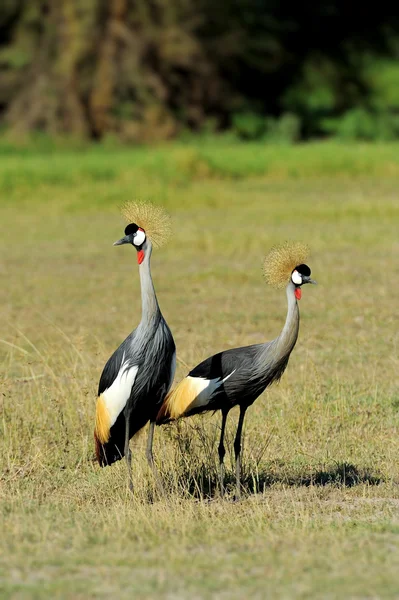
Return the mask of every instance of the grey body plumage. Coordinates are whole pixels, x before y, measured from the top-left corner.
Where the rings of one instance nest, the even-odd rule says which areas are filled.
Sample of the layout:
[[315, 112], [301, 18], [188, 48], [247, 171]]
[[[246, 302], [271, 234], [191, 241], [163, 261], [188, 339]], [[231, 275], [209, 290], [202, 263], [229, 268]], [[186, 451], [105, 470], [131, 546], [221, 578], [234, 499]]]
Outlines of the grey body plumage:
[[270, 342], [226, 350], [206, 359], [191, 371], [165, 400], [157, 417], [158, 424], [210, 410], [221, 410], [222, 414], [221, 436], [219, 445], [220, 473], [220, 486], [223, 494], [224, 433], [228, 412], [236, 405], [240, 405], [240, 415], [234, 445], [236, 460], [236, 495], [240, 495], [240, 475], [241, 433], [246, 410], [267, 387], [280, 379], [284, 372], [298, 337], [299, 327], [299, 312], [297, 300], [300, 296], [300, 287], [305, 283], [315, 283], [310, 277], [310, 268], [301, 264], [297, 269], [303, 268], [304, 274], [295, 272], [296, 283], [291, 278], [286, 288], [288, 307], [285, 324], [279, 336]]
[[221, 410], [227, 406], [231, 408], [237, 404], [250, 406], [261, 393], [270, 385], [280, 379], [288, 363], [289, 357], [298, 337], [299, 325], [299, 312], [294, 293], [294, 286], [291, 282], [287, 288], [288, 310], [286, 323], [281, 333], [275, 340], [265, 343], [231, 349], [217, 354], [207, 359], [201, 363], [190, 372], [188, 376], [208, 379], [221, 378], [226, 380], [215, 392], [207, 406], [185, 413], [184, 417], [205, 410]]
[[[127, 461], [129, 473], [129, 484], [132, 488], [131, 465], [131, 455], [128, 441], [150, 420], [150, 425], [147, 449], [147, 459], [153, 468], [152, 441], [155, 419], [160, 406], [173, 381], [175, 365], [175, 346], [172, 334], [160, 311], [152, 280], [150, 268], [150, 260], [152, 249], [151, 241], [146, 237], [144, 242], [137, 246], [141, 287], [142, 315], [139, 325], [122, 343], [107, 362], [100, 378], [98, 393], [99, 399], [103, 397], [102, 404], [98, 405], [95, 432], [97, 457], [101, 466], [109, 465], [125, 456]], [[122, 407], [109, 429], [108, 439], [104, 440], [100, 411], [104, 402], [109, 413]], [[134, 244], [134, 236], [130, 234], [115, 244], [130, 243]], [[132, 382], [131, 389], [127, 387], [130, 373]]]

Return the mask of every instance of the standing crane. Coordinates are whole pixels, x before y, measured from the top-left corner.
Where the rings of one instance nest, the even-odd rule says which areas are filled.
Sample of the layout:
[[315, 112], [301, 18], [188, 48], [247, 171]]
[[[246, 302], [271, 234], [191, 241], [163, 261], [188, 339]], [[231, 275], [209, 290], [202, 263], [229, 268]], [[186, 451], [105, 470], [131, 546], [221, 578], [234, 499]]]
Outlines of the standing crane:
[[150, 259], [153, 245], [159, 247], [170, 234], [170, 220], [168, 215], [160, 208], [148, 203], [127, 203], [122, 208], [122, 213], [129, 223], [125, 230], [125, 236], [113, 244], [117, 246], [130, 243], [136, 250], [141, 284], [142, 314], [141, 321], [135, 330], [131, 332], [107, 361], [99, 382], [94, 433], [97, 459], [101, 467], [110, 465], [125, 456], [128, 468], [129, 488], [133, 490], [131, 462], [130, 439], [150, 421], [146, 451], [147, 461], [156, 476], [152, 450], [155, 421], [160, 406], [171, 386], [174, 376], [176, 361], [175, 344], [170, 330], [160, 311], [151, 276]]
[[219, 474], [221, 495], [224, 495], [224, 458], [225, 454], [224, 437], [227, 415], [234, 406], [239, 405], [240, 410], [234, 445], [236, 468], [236, 497], [240, 497], [241, 455], [241, 437], [245, 414], [248, 408], [264, 390], [274, 382], [279, 381], [284, 372], [298, 336], [299, 326], [299, 314], [298, 301], [301, 297], [301, 286], [308, 283], [316, 283], [311, 278], [311, 269], [304, 263], [308, 254], [308, 247], [298, 243], [287, 243], [273, 247], [265, 259], [264, 266], [264, 273], [267, 283], [277, 287], [285, 286], [288, 303], [288, 310], [285, 324], [280, 334], [270, 342], [226, 350], [207, 358], [192, 370], [164, 400], [157, 417], [157, 425], [206, 411], [222, 411], [221, 435], [218, 449], [219, 459]]

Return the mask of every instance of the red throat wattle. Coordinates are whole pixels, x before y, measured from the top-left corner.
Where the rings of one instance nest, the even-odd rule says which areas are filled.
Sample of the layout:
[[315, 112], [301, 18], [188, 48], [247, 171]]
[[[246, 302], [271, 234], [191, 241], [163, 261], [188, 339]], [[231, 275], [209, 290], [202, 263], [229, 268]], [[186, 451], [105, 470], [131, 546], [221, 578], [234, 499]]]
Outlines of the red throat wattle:
[[143, 261], [144, 259], [144, 252], [143, 250], [139, 250], [137, 253], [137, 258], [139, 266]]
[[301, 299], [302, 291], [301, 293], [301, 288], [297, 287], [299, 288], [295, 288], [295, 293], [294, 291], [296, 299], [299, 300]]

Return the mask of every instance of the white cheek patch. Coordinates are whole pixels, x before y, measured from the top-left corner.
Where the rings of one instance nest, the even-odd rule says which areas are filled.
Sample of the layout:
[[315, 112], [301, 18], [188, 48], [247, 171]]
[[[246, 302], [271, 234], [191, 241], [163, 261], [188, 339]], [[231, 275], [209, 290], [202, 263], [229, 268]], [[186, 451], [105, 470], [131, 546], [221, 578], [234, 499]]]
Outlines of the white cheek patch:
[[136, 234], [134, 238], [133, 242], [135, 246], [141, 246], [144, 242], [146, 238], [145, 232], [139, 229]]
[[293, 283], [297, 285], [303, 284], [302, 283], [302, 277], [298, 271], [296, 270], [295, 269], [292, 273], [291, 278]]

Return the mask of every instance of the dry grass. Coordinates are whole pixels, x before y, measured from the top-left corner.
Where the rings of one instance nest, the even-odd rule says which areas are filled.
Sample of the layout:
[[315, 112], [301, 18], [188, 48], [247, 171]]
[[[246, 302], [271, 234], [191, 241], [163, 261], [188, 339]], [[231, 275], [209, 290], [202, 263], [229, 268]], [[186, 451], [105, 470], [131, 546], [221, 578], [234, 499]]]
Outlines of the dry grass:
[[[65, 157], [66, 179], [50, 180], [54, 162], [28, 154], [19, 156], [20, 183], [12, 178], [15, 156], [2, 158], [2, 181], [8, 182], [7, 200], [1, 210], [1, 396], [0, 488], [3, 525], [1, 540], [0, 587], [3, 598], [267, 598], [397, 598], [399, 554], [398, 373], [398, 220], [397, 179], [356, 173], [356, 177], [319, 174], [304, 178], [223, 179], [206, 174], [166, 183], [163, 170], [131, 172], [128, 157], [108, 156], [109, 179], [86, 178], [84, 173], [96, 164], [95, 154], [80, 155], [74, 168]], [[177, 380], [202, 358], [217, 350], [274, 338], [285, 320], [285, 292], [268, 288], [262, 278], [262, 259], [271, 246], [287, 239], [301, 239], [313, 248], [309, 264], [319, 285], [303, 289], [300, 337], [281, 384], [262, 395], [248, 412], [244, 436], [244, 497], [241, 503], [219, 500], [215, 487], [220, 416], [207, 415], [157, 429], [154, 451], [167, 493], [158, 498], [143, 454], [144, 435], [134, 441], [135, 497], [128, 495], [124, 463], [102, 470], [93, 462], [93, 418], [97, 382], [106, 358], [140, 318], [139, 280], [132, 249], [111, 247], [124, 228], [116, 206], [131, 197], [135, 183], [152, 200], [159, 198], [174, 218], [174, 237], [165, 249], [153, 251], [153, 274], [161, 307], [174, 334], [179, 356]], [[227, 439], [231, 448], [237, 416], [234, 410], [229, 417]], [[227, 455], [227, 475], [233, 490], [232, 455]], [[58, 155], [56, 173], [62, 174], [63, 154]], [[386, 168], [377, 161], [381, 148], [376, 150], [376, 170]], [[300, 170], [301, 149], [296, 150]]]

